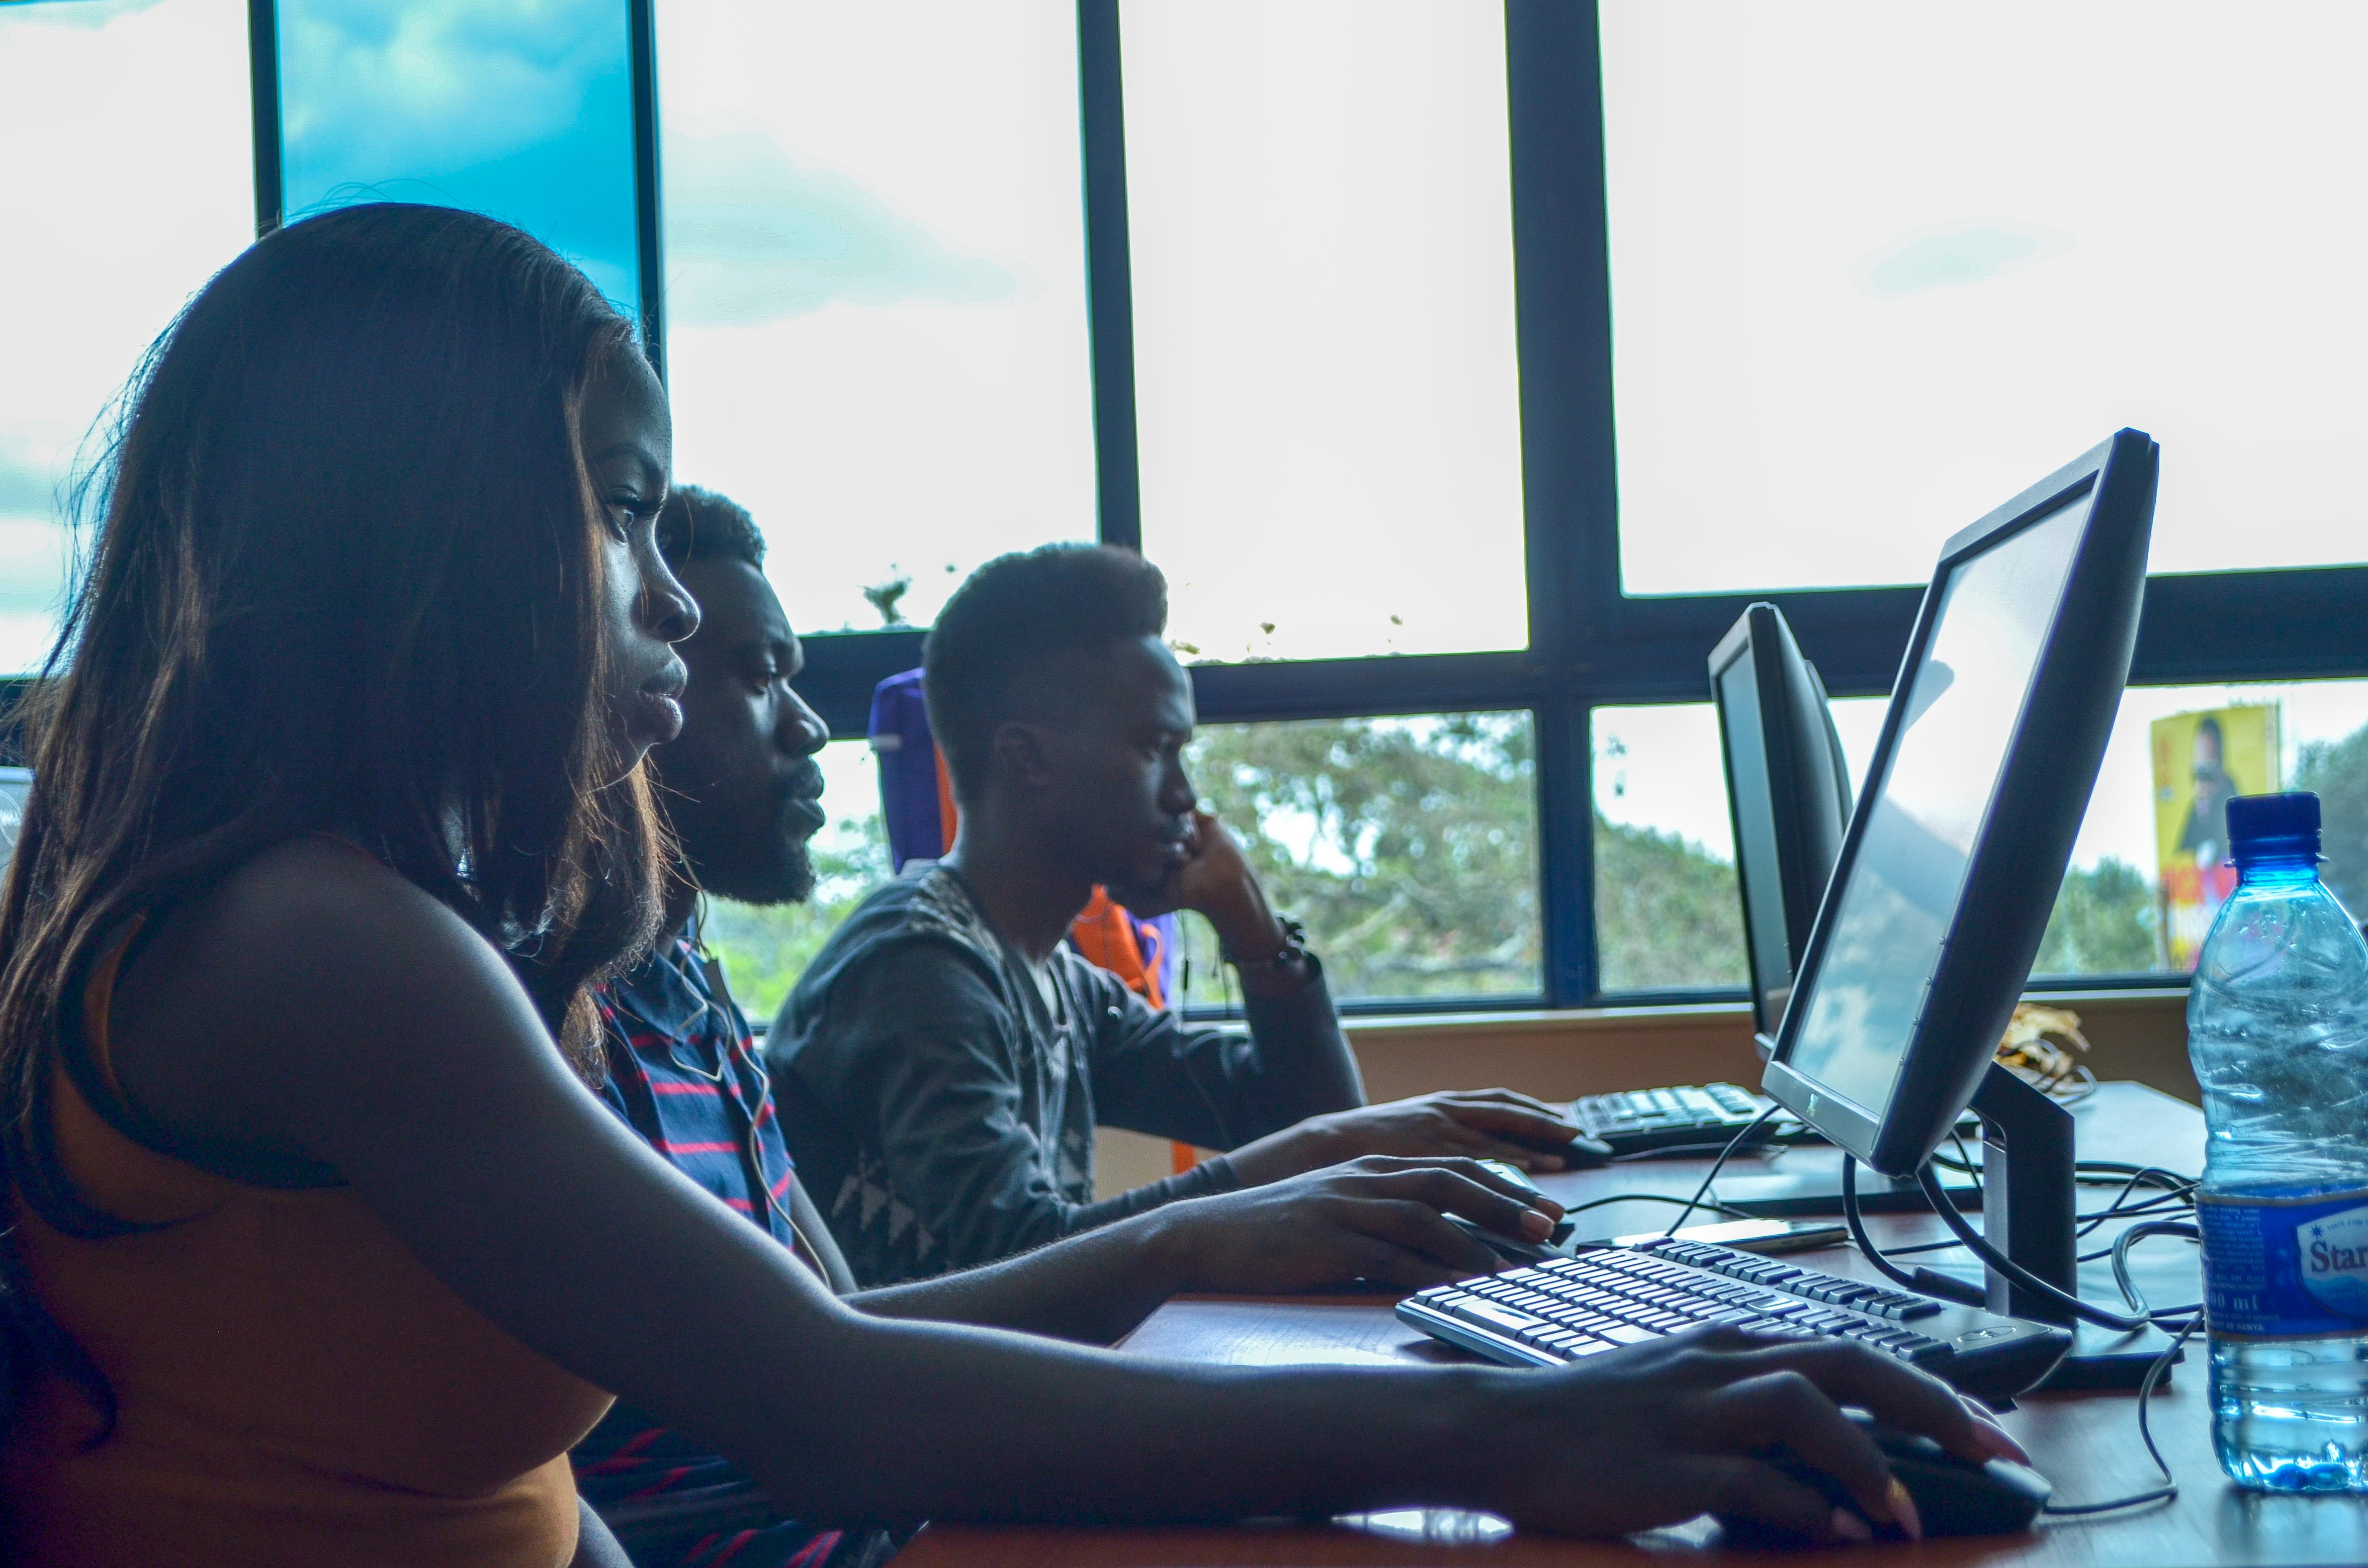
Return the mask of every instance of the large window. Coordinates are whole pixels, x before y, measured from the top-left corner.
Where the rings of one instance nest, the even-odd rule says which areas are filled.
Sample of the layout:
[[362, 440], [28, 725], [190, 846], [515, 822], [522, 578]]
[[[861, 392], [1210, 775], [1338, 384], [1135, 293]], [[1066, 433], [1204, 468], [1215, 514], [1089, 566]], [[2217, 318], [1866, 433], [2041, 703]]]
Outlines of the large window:
[[97, 456], [101, 416], [154, 339], [198, 289], [253, 236], [245, 13], [238, 0], [44, 0], [0, 8], [0, 210], [9, 213], [8, 242], [0, 245], [0, 296], [12, 301], [0, 374], [0, 675], [38, 668], [54, 637], [70, 544], [61, 505], [79, 458]]
[[1656, 594], [1925, 581], [1946, 537], [2123, 425], [2146, 428], [2166, 449], [2152, 568], [2166, 573], [2368, 561], [2368, 532], [2357, 525], [2351, 454], [2368, 414], [2368, 293], [2357, 285], [2368, 207], [2340, 195], [2368, 186], [2368, 10], [2341, 0], [2255, 7], [2142, 0], [1998, 0], [1977, 9], [1868, 1], [1602, 0], [1601, 34], [1623, 580], [1630, 593]]
[[[2090, 983], [2102, 977], [2182, 973], [2192, 968], [2194, 948], [2235, 875], [2226, 862], [2225, 802], [2232, 795], [2299, 789], [2322, 799], [2325, 881], [2356, 915], [2368, 915], [2368, 680], [2132, 687], [2125, 694], [2050, 924], [2032, 971], [2041, 984]], [[1597, 926], [1606, 989], [1705, 991], [1746, 979], [1733, 845], [1714, 711], [1707, 703], [1595, 710]], [[1854, 788], [1862, 784], [1884, 713], [1881, 699], [1839, 699], [1832, 708]]]
[[1522, 647], [1526, 642], [1504, 15], [1493, 6], [1416, 0], [1141, 0], [1122, 6], [1126, 168], [1144, 548], [1171, 576], [1174, 635], [1211, 659], [1322, 657]]
[[2125, 693], [2037, 972], [2069, 974], [2190, 970], [2205, 926], [2235, 875], [2226, 863], [2225, 801], [2229, 796], [2295, 789], [2316, 791], [2322, 801], [2325, 880], [2357, 917], [2368, 916], [2368, 681], [2135, 687]]
[[768, 572], [801, 632], [927, 625], [962, 576], [996, 552], [1095, 535], [1096, 472], [1088, 347], [1075, 5], [1063, 0], [666, 0], [657, 6], [669, 360], [677, 479], [717, 487], [749, 507], [775, 544]]
[[1714, 713], [1707, 704], [1597, 708], [1592, 714], [1594, 801], [1592, 821], [1597, 938], [1601, 985], [1610, 991], [1703, 991], [1743, 986], [1748, 980], [1732, 837]]
[[[2174, 983], [2224, 876], [2213, 829], [2226, 794], [2282, 784], [2322, 793], [2331, 885], [2368, 905], [2368, 534], [2353, 523], [2347, 457], [2367, 415], [2368, 296], [2353, 280], [2368, 173], [2368, 12], [2331, 0], [2239, 11], [2190, 0], [2010, 1], [1980, 14], [1862, 0], [507, 0], [388, 7], [347, 0], [40, 0], [0, 7], [0, 200], [39, 237], [0, 256], [17, 316], [0, 399], [0, 666], [29, 668], [51, 639], [65, 551], [56, 493], [99, 409], [176, 309], [259, 222], [373, 195], [454, 202], [519, 221], [643, 316], [675, 402], [677, 473], [751, 506], [810, 660], [801, 687], [842, 736], [860, 735], [875, 683], [918, 662], [920, 632], [966, 572], [1004, 550], [1093, 537], [1143, 548], [1172, 581], [1172, 639], [1194, 666], [1202, 783], [1359, 1005], [1577, 1006], [1741, 994], [1745, 965], [1704, 655], [1752, 597], [1779, 602], [1832, 691], [1847, 753], [1861, 770], [1941, 540], [2126, 424], [2163, 442], [2152, 578], [2129, 691], [2037, 965], [2042, 984]], [[718, 910], [714, 931], [753, 1013], [768, 1014], [837, 914], [884, 871], [867, 755], [839, 744], [818, 900], [795, 911]], [[1228, 1000], [1209, 933], [1186, 923], [1190, 1002]]]

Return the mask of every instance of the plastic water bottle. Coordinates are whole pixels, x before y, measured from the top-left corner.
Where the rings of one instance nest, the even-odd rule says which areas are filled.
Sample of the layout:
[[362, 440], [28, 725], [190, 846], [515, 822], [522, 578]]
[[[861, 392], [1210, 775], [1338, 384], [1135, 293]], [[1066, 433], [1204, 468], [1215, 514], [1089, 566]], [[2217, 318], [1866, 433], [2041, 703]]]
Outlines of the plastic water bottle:
[[2235, 798], [2226, 807], [2228, 844], [2241, 880], [2216, 915], [2201, 950], [2189, 1003], [2190, 1048], [2209, 1124], [2207, 1160], [2197, 1210], [2202, 1233], [2214, 1448], [2227, 1474], [2246, 1488], [2290, 1492], [2368, 1491], [2368, 946], [2348, 913], [2317, 879], [2320, 812], [2315, 794], [2292, 793]]

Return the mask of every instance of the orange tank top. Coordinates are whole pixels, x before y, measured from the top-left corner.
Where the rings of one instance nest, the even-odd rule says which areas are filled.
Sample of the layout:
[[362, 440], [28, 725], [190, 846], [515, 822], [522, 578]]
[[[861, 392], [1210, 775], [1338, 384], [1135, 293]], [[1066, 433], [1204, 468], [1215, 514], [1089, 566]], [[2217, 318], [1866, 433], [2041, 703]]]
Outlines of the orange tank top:
[[[499, 1568], [564, 1568], [575, 1551], [579, 1516], [565, 1451], [604, 1415], [610, 1397], [555, 1365], [469, 1307], [424, 1267], [349, 1187], [275, 1190], [228, 1180], [134, 1142], [108, 1124], [61, 1070], [53, 1100], [58, 1159], [86, 1201], [107, 1214], [163, 1228], [95, 1240], [64, 1235], [17, 1203], [18, 1252], [34, 1293], [109, 1382], [120, 1410], [113, 1436], [85, 1449], [98, 1419], [90, 1399], [58, 1376], [45, 1378], [0, 1445], [0, 1560], [34, 1568], [387, 1568], [429, 1564]], [[96, 972], [86, 1010], [93, 1066], [112, 1088], [105, 1024], [120, 949]]]

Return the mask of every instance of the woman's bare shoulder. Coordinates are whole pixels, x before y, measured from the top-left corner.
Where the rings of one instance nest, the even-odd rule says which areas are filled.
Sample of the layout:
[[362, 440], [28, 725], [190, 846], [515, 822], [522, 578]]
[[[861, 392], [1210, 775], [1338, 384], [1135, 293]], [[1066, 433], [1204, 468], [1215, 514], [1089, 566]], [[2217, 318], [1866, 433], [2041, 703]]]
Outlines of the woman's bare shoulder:
[[295, 1153], [306, 1141], [272, 1102], [339, 1091], [341, 1077], [365, 1078], [416, 1048], [424, 1032], [447, 1029], [456, 1009], [488, 1027], [531, 1041], [540, 1031], [530, 1006], [501, 955], [451, 910], [386, 866], [336, 841], [306, 836], [274, 846], [233, 871], [203, 897], [169, 913], [120, 979], [110, 1004], [110, 1048], [124, 1091], [149, 1116], [199, 1141], [250, 1142], [278, 1153]]
[[208, 1006], [239, 1010], [250, 999], [280, 1009], [302, 1006], [314, 992], [366, 992], [386, 984], [424, 983], [501, 966], [499, 956], [451, 910], [381, 862], [337, 840], [307, 835], [275, 846], [233, 869], [201, 898], [171, 911], [124, 982], [123, 999], [136, 1008], [143, 992], [193, 990]]

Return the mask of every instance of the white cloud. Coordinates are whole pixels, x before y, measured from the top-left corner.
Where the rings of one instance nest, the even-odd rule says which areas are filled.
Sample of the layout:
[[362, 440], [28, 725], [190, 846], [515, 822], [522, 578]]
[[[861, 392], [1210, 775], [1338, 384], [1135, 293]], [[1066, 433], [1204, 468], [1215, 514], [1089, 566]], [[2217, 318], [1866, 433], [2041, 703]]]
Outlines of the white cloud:
[[1020, 291], [1014, 272], [992, 259], [960, 253], [913, 214], [901, 210], [863, 183], [837, 170], [799, 165], [763, 131], [748, 129], [717, 134], [687, 133], [669, 139], [666, 153], [668, 305], [676, 324], [755, 325], [816, 310], [835, 300], [874, 306], [916, 300], [964, 303], [1009, 298]]
[[2059, 229], [2000, 222], [1951, 225], [1918, 231], [1862, 259], [1852, 272], [1860, 286], [1873, 296], [1888, 298], [1939, 288], [1972, 286], [1999, 278], [2070, 249], [2073, 237]]

